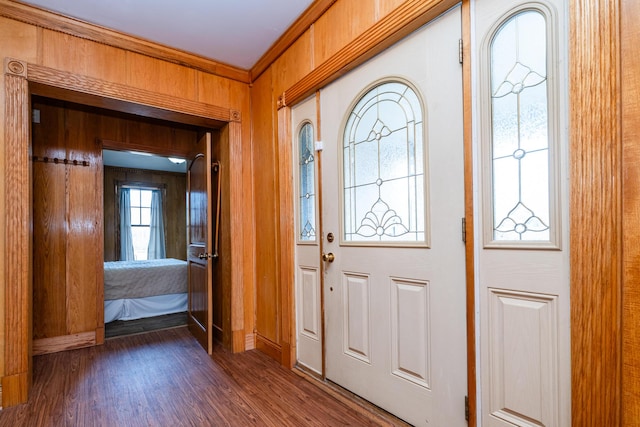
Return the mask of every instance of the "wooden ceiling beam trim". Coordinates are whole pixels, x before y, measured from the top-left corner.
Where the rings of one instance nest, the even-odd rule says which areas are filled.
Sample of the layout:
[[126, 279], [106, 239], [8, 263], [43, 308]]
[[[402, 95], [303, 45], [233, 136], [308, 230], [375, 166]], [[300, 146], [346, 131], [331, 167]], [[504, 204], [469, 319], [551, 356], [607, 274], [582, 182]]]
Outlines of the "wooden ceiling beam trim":
[[122, 33], [62, 15], [46, 11], [42, 9], [13, 1], [5, 0], [0, 0], [0, 16], [95, 42], [140, 54], [244, 83], [249, 83], [249, 71], [193, 54]]
[[413, 0], [404, 3], [376, 23], [367, 31], [359, 36], [283, 93], [279, 101], [279, 107], [286, 106], [291, 106], [333, 81], [408, 35], [437, 16], [459, 3], [459, 0]]
[[233, 116], [237, 113], [227, 108], [184, 99], [106, 81], [90, 77], [57, 70], [34, 64], [27, 64], [27, 76], [33, 94], [139, 115], [200, 126], [218, 128], [221, 124], [231, 121]]
[[262, 73], [272, 64], [301, 36], [338, 0], [315, 0], [303, 13], [268, 50], [256, 63], [252, 68], [250, 72], [250, 78], [252, 82], [259, 78]]

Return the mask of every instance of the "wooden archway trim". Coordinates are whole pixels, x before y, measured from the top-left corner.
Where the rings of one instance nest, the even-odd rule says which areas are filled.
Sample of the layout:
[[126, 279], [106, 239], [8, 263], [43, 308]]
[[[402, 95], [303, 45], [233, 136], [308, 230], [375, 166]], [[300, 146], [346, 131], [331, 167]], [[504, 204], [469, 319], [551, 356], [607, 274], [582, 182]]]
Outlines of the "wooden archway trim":
[[[10, 406], [27, 401], [31, 378], [32, 304], [32, 247], [30, 231], [31, 224], [30, 139], [30, 95], [36, 94], [108, 109], [199, 126], [224, 129], [228, 134], [229, 163], [227, 170], [231, 179], [228, 190], [230, 212], [242, 212], [242, 190], [240, 181], [242, 174], [241, 113], [235, 110], [147, 91], [127, 86], [7, 58], [4, 62], [5, 96], [4, 106], [5, 110], [4, 146], [5, 218], [4, 228], [6, 255], [5, 272], [4, 375], [2, 379], [2, 406]], [[230, 286], [227, 300], [231, 314], [230, 330], [224, 332], [223, 340], [234, 351], [244, 351], [245, 345], [243, 300], [243, 264], [234, 260], [242, 259], [242, 239], [231, 239]], [[242, 215], [229, 215], [229, 232], [236, 236], [242, 235]]]

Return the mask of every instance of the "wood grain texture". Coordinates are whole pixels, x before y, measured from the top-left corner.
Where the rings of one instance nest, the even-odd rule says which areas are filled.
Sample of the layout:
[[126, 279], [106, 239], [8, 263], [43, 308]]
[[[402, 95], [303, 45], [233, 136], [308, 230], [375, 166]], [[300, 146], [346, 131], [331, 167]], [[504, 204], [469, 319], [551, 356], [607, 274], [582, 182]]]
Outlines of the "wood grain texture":
[[181, 66], [176, 64], [130, 52], [127, 52], [128, 78], [128, 85], [149, 91], [195, 101], [197, 95], [195, 82], [196, 76], [196, 70]]
[[[283, 100], [287, 106], [291, 106], [310, 95], [314, 91], [323, 87], [393, 44], [456, 4], [456, 0], [407, 0], [354, 39], [349, 42], [329, 57], [325, 58], [320, 54], [316, 54], [316, 66], [313, 71], [300, 80], [286, 91]], [[325, 44], [324, 39], [320, 36], [316, 25], [314, 25], [314, 36], [317, 41], [314, 45], [314, 49], [318, 49], [318, 43]], [[317, 61], [322, 58], [324, 62]]]
[[378, 20], [390, 13], [402, 3], [406, 0], [377, 0], [377, 9], [376, 20]]
[[313, 70], [313, 55], [311, 31], [307, 31], [301, 35], [297, 41], [273, 63], [271, 67], [272, 73], [272, 86], [273, 93], [278, 95]]
[[[292, 368], [296, 361], [296, 354], [295, 293], [295, 242], [294, 196], [293, 167], [279, 167], [279, 180], [280, 220], [279, 227], [280, 239], [280, 263], [279, 270], [281, 291], [280, 298], [282, 322], [281, 329], [282, 365]], [[290, 108], [285, 107], [278, 110], [278, 165], [293, 165], [292, 153], [291, 114]]]
[[253, 152], [254, 174], [254, 201], [256, 212], [255, 219], [256, 241], [255, 245], [256, 263], [255, 283], [256, 289], [256, 334], [275, 343], [280, 343], [280, 303], [279, 262], [278, 203], [277, 162], [274, 118], [275, 114], [271, 88], [271, 69], [269, 69], [255, 82], [252, 91]]
[[249, 83], [249, 72], [232, 66], [196, 55], [170, 48], [165, 46], [94, 25], [75, 19], [42, 10], [35, 7], [6, 0], [0, 0], [0, 16], [58, 32], [97, 43], [130, 51], [139, 54], [184, 66], [246, 83]]
[[473, 121], [471, 35], [471, 6], [469, 0], [463, 0], [461, 12], [462, 19], [463, 59], [463, 99], [464, 153], [465, 221], [465, 234], [466, 238], [465, 247], [466, 301], [466, 334], [467, 364], [467, 390], [469, 402], [468, 421], [468, 426], [473, 427], [477, 426], [477, 385], [476, 378], [477, 374], [476, 365], [476, 325], [475, 318], [476, 314], [475, 293], [475, 260], [474, 199], [473, 134]]
[[0, 40], [5, 41], [10, 41], [10, 43], [2, 42], [2, 56], [18, 58], [26, 62], [31, 62], [35, 63], [37, 59], [38, 32], [36, 27], [20, 22], [0, 16]]
[[[47, 87], [35, 85], [32, 89], [33, 93], [54, 98], [67, 100], [83, 104], [97, 106], [144, 116], [187, 123], [186, 116], [182, 119], [172, 116], [171, 112], [180, 113], [205, 119], [211, 119], [226, 122], [230, 121], [230, 109], [178, 97], [97, 79], [83, 75], [71, 73], [33, 64], [28, 64], [28, 78], [30, 82], [38, 83]], [[85, 98], [74, 99], [72, 94], [68, 94], [68, 98], [64, 96], [61, 89], [80, 93], [86, 95], [97, 97], [93, 102]], [[93, 105], [99, 101], [103, 105]], [[128, 110], [124, 104], [131, 105]], [[114, 100], [110, 104], [109, 100]]]
[[251, 81], [257, 80], [264, 71], [271, 65], [282, 55], [289, 50], [290, 46], [295, 42], [310, 28], [312, 24], [324, 14], [326, 10], [336, 2], [336, 0], [314, 0], [312, 4], [308, 7], [284, 33], [255, 64], [250, 71]]
[[40, 43], [43, 47], [41, 57], [38, 63], [44, 66], [122, 84], [127, 84], [127, 55], [125, 50], [97, 43], [59, 32], [44, 29]]
[[[242, 212], [245, 194], [242, 190], [243, 185], [242, 165], [243, 161], [242, 122], [231, 122], [227, 127], [228, 167], [228, 183], [222, 188], [228, 188], [227, 192], [229, 201], [222, 206], [228, 206], [229, 226], [228, 236], [229, 240], [229, 260], [230, 280], [229, 284], [230, 294], [230, 330], [232, 334], [232, 342], [230, 348], [235, 352], [244, 351], [245, 339], [245, 333], [244, 322], [245, 318], [244, 307], [244, 282], [242, 256], [245, 251], [243, 247], [244, 241], [243, 235], [244, 229], [242, 221], [238, 215], [234, 217], [233, 212]], [[238, 244], [232, 246], [231, 239], [237, 240]]]
[[[3, 406], [16, 402], [25, 401], [29, 390], [29, 375], [31, 364], [31, 358], [29, 352], [32, 335], [32, 237], [30, 228], [31, 216], [31, 197], [29, 153], [30, 139], [29, 125], [30, 119], [28, 95], [28, 82], [24, 77], [5, 74], [4, 79], [4, 126], [4, 186], [5, 245], [8, 249], [5, 254], [4, 293], [5, 297], [4, 348]], [[13, 380], [6, 379], [6, 388], [4, 377], [9, 377]]]
[[640, 58], [636, 53], [640, 38], [640, 26], [637, 19], [640, 14], [640, 3], [633, 0], [621, 0], [621, 77], [622, 135], [623, 169], [622, 173], [623, 205], [623, 269], [622, 354], [622, 426], [635, 426], [640, 419], [640, 336], [638, 332], [640, 326], [640, 255], [640, 174]]
[[33, 296], [33, 335], [34, 339], [66, 335], [66, 244], [65, 239], [67, 230], [66, 223], [66, 193], [64, 185], [56, 185], [56, 183], [64, 183], [66, 179], [66, 169], [63, 164], [43, 163], [38, 162], [33, 164], [34, 215], [33, 220], [34, 255]]
[[33, 342], [33, 355], [35, 356], [74, 349], [82, 348], [96, 345], [96, 335], [95, 330], [91, 332], [76, 333], [74, 334], [61, 336], [57, 336], [50, 338], [35, 339]]
[[596, 0], [572, 0], [570, 10], [570, 114], [570, 215], [572, 402], [572, 424], [578, 426], [620, 426], [621, 300], [621, 144], [619, 118], [620, 92], [619, 21], [620, 17], [619, 2], [604, 2]]
[[35, 359], [34, 378], [34, 391], [26, 405], [3, 409], [2, 424], [19, 426], [34, 425], [176, 426], [180, 425], [203, 426], [213, 425], [230, 426], [335, 426], [340, 425], [363, 426], [382, 426], [405, 425], [387, 416], [378, 415], [368, 406], [355, 404], [339, 394], [304, 376], [283, 368], [275, 361], [257, 351], [234, 354], [216, 345], [211, 357], [207, 355], [184, 327], [107, 340], [104, 346], [94, 347], [40, 356]]
[[314, 24], [314, 64], [321, 64], [333, 56], [341, 49], [362, 34], [371, 27], [375, 21], [376, 0], [361, 0], [356, 2], [349, 0], [337, 0]]

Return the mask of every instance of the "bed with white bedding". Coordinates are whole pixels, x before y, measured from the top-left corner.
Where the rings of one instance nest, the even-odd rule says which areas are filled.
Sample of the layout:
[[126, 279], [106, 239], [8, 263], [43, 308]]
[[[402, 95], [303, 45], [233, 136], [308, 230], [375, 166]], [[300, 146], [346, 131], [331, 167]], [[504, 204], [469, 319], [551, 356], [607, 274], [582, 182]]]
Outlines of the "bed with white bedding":
[[104, 263], [104, 275], [105, 323], [117, 320], [129, 320], [187, 311], [187, 261], [169, 258], [140, 261], [120, 261]]

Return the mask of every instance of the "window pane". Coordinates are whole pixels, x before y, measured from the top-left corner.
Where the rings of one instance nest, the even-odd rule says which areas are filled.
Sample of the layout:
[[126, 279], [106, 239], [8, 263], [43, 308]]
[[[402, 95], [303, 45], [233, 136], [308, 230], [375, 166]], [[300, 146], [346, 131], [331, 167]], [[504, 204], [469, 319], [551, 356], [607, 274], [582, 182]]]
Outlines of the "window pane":
[[150, 225], [151, 219], [150, 220], [151, 214], [151, 209], [149, 208], [140, 208], [140, 224], [143, 225]]
[[140, 206], [150, 208], [151, 206], [152, 191], [150, 190], [141, 190], [140, 193]]
[[132, 189], [130, 189], [130, 202], [132, 207], [137, 207], [141, 206], [140, 203], [140, 190]]
[[491, 124], [493, 239], [499, 241], [550, 240], [550, 184], [548, 120], [546, 25], [545, 18], [540, 12], [528, 10], [519, 13], [509, 19], [497, 31], [491, 46], [491, 83], [492, 105]]
[[134, 225], [141, 225], [140, 208], [134, 207], [133, 207], [131, 209], [131, 224]]
[[422, 142], [422, 108], [417, 94], [406, 84], [399, 82], [386, 82], [372, 89], [359, 100], [350, 115], [344, 130], [343, 139], [343, 211], [344, 225], [343, 236], [346, 241], [357, 242], [425, 242], [424, 175], [424, 162]]
[[150, 233], [150, 227], [138, 226], [131, 228], [133, 243], [135, 260], [146, 260]]
[[300, 240], [307, 241], [316, 241], [315, 195], [315, 154], [313, 135], [313, 128], [310, 123], [306, 123], [301, 129], [298, 136], [299, 168], [299, 222], [298, 227]]

